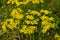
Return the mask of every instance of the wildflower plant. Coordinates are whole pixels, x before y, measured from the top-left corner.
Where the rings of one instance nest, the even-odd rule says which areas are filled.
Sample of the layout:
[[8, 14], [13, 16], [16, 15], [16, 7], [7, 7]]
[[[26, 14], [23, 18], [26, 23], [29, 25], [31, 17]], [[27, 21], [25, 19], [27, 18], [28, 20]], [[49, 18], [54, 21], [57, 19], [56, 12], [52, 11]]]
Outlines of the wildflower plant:
[[55, 6], [52, 7], [52, 3], [53, 5], [52, 0], [51, 1], [43, 0], [1, 0], [1, 3], [0, 4], [4, 4], [0, 6], [0, 32], [1, 36], [0, 34], [0, 40], [60, 40], [60, 34], [59, 36], [60, 32], [56, 30], [59, 30], [60, 23], [59, 25], [60, 21], [59, 23], [60, 19], [54, 12], [57, 11], [54, 9], [57, 9], [53, 7]]

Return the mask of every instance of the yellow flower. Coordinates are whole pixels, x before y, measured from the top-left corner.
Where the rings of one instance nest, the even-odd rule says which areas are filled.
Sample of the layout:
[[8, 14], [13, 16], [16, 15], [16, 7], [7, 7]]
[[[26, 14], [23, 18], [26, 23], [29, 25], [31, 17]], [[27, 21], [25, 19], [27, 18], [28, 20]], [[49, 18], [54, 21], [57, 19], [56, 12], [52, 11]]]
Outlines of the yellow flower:
[[7, 26], [7, 27], [11, 29], [16, 28], [16, 26], [21, 22], [19, 20], [15, 20], [15, 23], [14, 21], [10, 21], [9, 25], [8, 23]]
[[44, 0], [31, 0], [33, 4], [44, 3]]
[[54, 36], [56, 40], [60, 40], [60, 35], [56, 33], [55, 36]]
[[23, 25], [22, 28], [22, 29], [26, 29], [27, 27], [27, 25]]
[[46, 33], [48, 29], [49, 31], [50, 27], [49, 25], [45, 26], [44, 26], [42, 30], [42, 33]]
[[5, 6], [0, 7], [3, 9]]
[[42, 21], [42, 26], [40, 27], [44, 28], [42, 30], [43, 33], [47, 33], [45, 32], [51, 28], [54, 28], [55, 27], [55, 23], [51, 23], [47, 21]]
[[27, 31], [26, 28], [27, 30], [27, 25], [22, 25], [22, 29], [19, 30], [21, 34], [22, 33], [27, 34], [28, 29]]
[[15, 14], [15, 18], [20, 19], [20, 15], [19, 14]]
[[12, 4], [14, 4], [14, 1], [12, 1]]
[[2, 29], [5, 33], [7, 30], [6, 25], [4, 23], [2, 26]]
[[54, 21], [54, 18], [52, 17], [49, 18], [50, 21]]
[[25, 29], [21, 29], [19, 30], [21, 34], [22, 33], [26, 31]]
[[59, 36], [56, 32], [55, 37], [55, 38], [58, 37], [60, 37], [60, 34]]
[[[21, 22], [19, 20], [15, 20], [11, 18], [12, 19], [7, 19], [3, 22], [0, 24], [4, 25], [2, 27], [6, 26], [7, 27], [11, 29], [16, 28], [16, 26]], [[6, 28], [5, 27], [5, 29], [6, 29]]]
[[26, 30], [25, 29], [24, 34], [28, 34], [28, 30]]
[[22, 14], [20, 14], [20, 19], [23, 19], [24, 15]]
[[16, 25], [16, 23], [11, 23], [13, 24], [8, 24], [7, 27], [11, 29], [16, 28], [17, 23]]
[[31, 11], [30, 14], [36, 15], [37, 13], [37, 11]]
[[11, 4], [9, 3], [14, 4], [15, 2], [16, 6], [18, 6], [23, 3], [18, 1], [20, 0], [8, 0], [7, 4]]
[[6, 21], [8, 24], [6, 26], [11, 29], [15, 28], [13, 27], [15, 26], [12, 26], [14, 22], [14, 20], [12, 19], [6, 19]]
[[16, 6], [19, 6], [21, 3], [17, 1], [16, 4]]
[[37, 15], [37, 16], [41, 16], [41, 14], [37, 11], [31, 11], [30, 14]]
[[11, 25], [9, 24], [8, 24], [7, 27], [11, 29], [15, 28]]
[[51, 21], [49, 22], [54, 21], [54, 18], [53, 17], [49, 17], [44, 15], [40, 17], [42, 19], [40, 20]]
[[15, 20], [15, 24], [17, 24], [17, 26], [20, 22], [20, 20]]
[[16, 13], [15, 14], [16, 10], [17, 9], [13, 9], [11, 13], [11, 16], [15, 17], [14, 16]]
[[49, 20], [49, 17], [44, 15], [40, 17], [42, 21], [43, 20]]
[[11, 4], [9, 3], [14, 4], [15, 1], [13, 0], [8, 0], [7, 4]]
[[33, 30], [37, 29], [36, 26], [31, 26], [29, 27], [32, 31]]
[[37, 29], [37, 27], [35, 26], [31, 26], [27, 28], [29, 29], [28, 30], [31, 30], [27, 32], [29, 33], [27, 34], [33, 34], [35, 29], [36, 31]]
[[18, 7], [17, 9], [18, 13], [21, 13], [23, 10], [22, 9]]
[[31, 12], [30, 8], [28, 11], [29, 12]]
[[44, 3], [44, 0], [40, 0], [41, 3]]
[[37, 28], [36, 26], [30, 26], [28, 27], [26, 25], [22, 26], [22, 29], [18, 30], [21, 32], [19, 33], [29, 34], [29, 35], [34, 33], [34, 31], [38, 29]]
[[6, 22], [10, 22], [8, 24], [10, 23], [11, 24], [15, 21], [11, 18], [12, 19], [6, 19]]
[[47, 25], [50, 23], [46, 21], [42, 21], [42, 25], [46, 26]]
[[41, 16], [41, 12], [40, 14], [38, 11], [36, 15], [40, 17]]
[[11, 4], [9, 3], [14, 4], [15, 2], [16, 6], [22, 5], [20, 4], [24, 4], [24, 5], [28, 4], [31, 0], [25, 0], [21, 1], [17, 0], [8, 0], [7, 4]]
[[49, 24], [51, 25], [51, 28], [55, 28], [56, 24], [54, 23]]
[[31, 0], [33, 4], [39, 3], [39, 0]]
[[30, 30], [27, 34], [30, 34], [28, 35], [33, 34], [34, 31]]
[[0, 23], [3, 24], [7, 25], [7, 22], [5, 21]]
[[41, 13], [44, 12], [44, 9], [41, 9], [40, 11]]
[[23, 19], [24, 15], [22, 13], [21, 15], [22, 9], [20, 8], [16, 8], [18, 9], [13, 9], [11, 13], [11, 15], [13, 18], [22, 19]]
[[31, 23], [32, 25], [37, 24], [38, 24], [37, 20], [35, 20], [31, 21]]
[[11, 2], [12, 1], [8, 1], [7, 4], [10, 4]]
[[49, 14], [49, 11], [48, 10], [44, 10], [44, 14]]
[[25, 5], [29, 3], [31, 0], [23, 0], [23, 2]]
[[26, 18], [27, 19], [33, 20], [35, 18], [31, 15], [27, 15]]
[[50, 13], [50, 11], [42, 9], [41, 8], [40, 12], [46, 14], [46, 15]]
[[26, 25], [27, 24], [30, 24], [32, 22], [29, 20], [25, 20]]

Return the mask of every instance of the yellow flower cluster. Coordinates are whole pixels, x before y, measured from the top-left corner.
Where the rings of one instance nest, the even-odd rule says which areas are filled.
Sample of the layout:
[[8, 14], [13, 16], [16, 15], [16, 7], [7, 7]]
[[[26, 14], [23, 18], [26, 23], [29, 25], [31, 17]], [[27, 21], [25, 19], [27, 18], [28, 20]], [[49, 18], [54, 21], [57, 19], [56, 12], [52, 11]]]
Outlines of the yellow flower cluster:
[[[16, 6], [15, 7], [17, 6], [17, 8], [15, 8], [11, 11], [10, 16], [11, 16], [11, 18], [5, 20], [1, 23], [2, 24], [2, 29], [3, 29], [3, 31], [5, 31], [6, 32], [7, 31], [7, 28], [13, 29], [13, 28], [16, 28], [17, 25], [19, 25], [20, 26], [18, 30], [20, 31], [20, 33], [24, 33], [24, 34], [33, 34], [35, 32], [35, 30], [37, 30], [37, 25], [39, 25], [40, 22], [41, 21], [41, 28], [43, 29], [41, 31], [42, 31], [42, 33], [46, 33], [48, 29], [49, 30], [50, 28], [54, 28], [56, 26], [54, 22], [54, 18], [52, 17], [45, 16], [51, 13], [51, 11], [48, 10], [42, 9], [40, 11], [36, 11], [36, 10], [27, 10], [26, 14], [19, 6], [21, 6], [22, 3], [24, 5], [28, 4], [27, 4], [32, 2], [34, 4], [44, 3], [44, 0], [9, 0], [7, 1], [7, 4], [15, 4]], [[60, 37], [60, 36], [57, 35], [55, 35], [55, 37]], [[4, 8], [4, 6], [1, 7]], [[22, 22], [20, 25], [20, 22]], [[22, 19], [22, 20], [21, 20]], [[23, 21], [23, 22], [22, 21]]]
[[37, 15], [39, 18], [41, 15], [41, 13], [37, 11], [31, 10], [27, 10], [29, 11], [25, 14]]
[[33, 24], [38, 24], [38, 21], [36, 20], [31, 21], [29, 20], [25, 20], [25, 22], [28, 26], [30, 24], [35, 25]]
[[8, 0], [7, 4], [16, 4], [16, 6], [18, 6], [23, 3], [21, 2], [20, 2], [17, 0]]
[[50, 11], [42, 9], [41, 8], [40, 12], [46, 14], [46, 15], [51, 13], [50, 12]]
[[[38, 24], [39, 18], [36, 18], [34, 16], [37, 16], [40, 17], [41, 15], [38, 11], [31, 11], [31, 10], [28, 10], [28, 12], [25, 14], [25, 19], [24, 19], [24, 22], [26, 25], [24, 25], [22, 26], [22, 29], [20, 29], [20, 33], [24, 33], [24, 34], [32, 34], [37, 27], [37, 26], [30, 26], [30, 23], [31, 25], [35, 25]], [[27, 26], [27, 25], [29, 25]], [[30, 30], [30, 31], [29, 31]]]
[[54, 37], [57, 39], [55, 40], [60, 40], [60, 35], [56, 33]]
[[44, 22], [43, 20], [42, 25], [42, 29], [43, 27], [42, 32], [44, 33], [48, 32], [46, 31], [49, 30], [50, 28], [54, 28], [55, 27], [55, 23]]
[[[37, 27], [37, 26], [30, 26], [30, 25], [38, 25], [39, 23], [38, 23], [40, 20], [41, 19], [42, 21], [41, 22], [42, 31], [43, 33], [46, 33], [48, 29], [49, 30], [50, 28], [54, 28], [55, 27], [55, 23], [53, 23], [54, 22], [54, 18], [53, 17], [49, 17], [45, 15], [42, 15], [42, 13], [44, 12], [44, 14], [50, 14], [50, 11], [47, 10], [42, 10], [39, 12], [38, 11], [34, 11], [34, 10], [28, 10], [28, 12], [25, 14], [22, 13], [22, 12], [25, 12], [21, 8], [16, 8], [16, 9], [14, 9], [11, 11], [11, 15], [10, 16], [12, 16], [12, 18], [11, 19], [7, 19], [3, 22], [3, 24], [2, 24], [2, 29], [3, 29], [3, 31], [7, 31], [7, 28], [6, 27], [7, 27], [11, 29], [15, 28], [20, 22], [21, 19], [23, 19], [23, 24], [22, 24], [23, 26], [22, 27], [21, 29], [19, 29], [20, 30], [20, 33], [24, 33], [24, 34], [32, 34]], [[26, 25], [23, 25], [23, 24], [26, 24]], [[35, 16], [37, 16], [35, 17]], [[16, 19], [18, 19], [16, 20]], [[42, 15], [42, 16], [41, 15]], [[36, 18], [37, 17], [37, 18]], [[15, 19], [15, 20], [14, 19]], [[52, 23], [51, 22], [52, 22]], [[27, 25], [28, 25], [28, 26]]]
[[34, 32], [37, 28], [36, 26], [31, 26], [23, 25], [22, 29], [20, 29], [20, 33], [29, 34], [33, 34]]
[[34, 19], [33, 15], [28, 15], [27, 14], [26, 19], [33, 20]]
[[44, 3], [44, 0], [31, 0], [33, 4]]
[[32, 11], [28, 14], [36, 15], [40, 17], [41, 15], [41, 13], [37, 11]]
[[44, 1], [42, 0], [21, 0], [23, 1], [15, 0], [8, 0], [7, 4], [16, 4], [16, 6], [18, 6], [22, 4], [26, 5], [27, 4], [30, 2], [34, 3], [32, 4], [40, 3], [44, 3]]
[[13, 18], [19, 19], [23, 19], [24, 15], [22, 13], [21, 15], [22, 9], [20, 8], [16, 8], [18, 9], [13, 9], [11, 13], [11, 16], [13, 16]]
[[[24, 15], [20, 13], [23, 12], [21, 8], [16, 8], [18, 9], [13, 9], [10, 15], [11, 16], [14, 18], [7, 19], [3, 22], [2, 23], [2, 27], [3, 31], [7, 31], [7, 30], [6, 26], [7, 27], [11, 29], [16, 28], [16, 26], [20, 23], [20, 19], [23, 19]], [[16, 21], [16, 19], [17, 19], [17, 20]]]
[[50, 28], [54, 28], [55, 27], [55, 23], [50, 23], [55, 20], [54, 19], [53, 17], [49, 17], [44, 15], [40, 17], [42, 21], [42, 25], [41, 25], [43, 29], [42, 30], [43, 33], [46, 33], [48, 29], [49, 30]]
[[49, 17], [44, 15], [40, 17], [42, 19], [40, 20], [50, 21], [54, 21], [54, 18], [53, 17]]
[[6, 26], [7, 27], [11, 29], [16, 28], [16, 26], [21, 22], [19, 20], [15, 20], [11, 18], [12, 19], [7, 19], [3, 22], [2, 23], [2, 27], [3, 31], [7, 31], [7, 30]]
[[7, 31], [6, 24], [7, 26], [7, 22], [1, 22], [3, 23], [2, 28], [2, 29], [5, 33]]
[[38, 11], [34, 11], [28, 10], [28, 13], [26, 13], [26, 18], [24, 22], [29, 25], [30, 24], [35, 25], [33, 24], [38, 24], [39, 19], [34, 17], [34, 15], [40, 17], [41, 15]]

